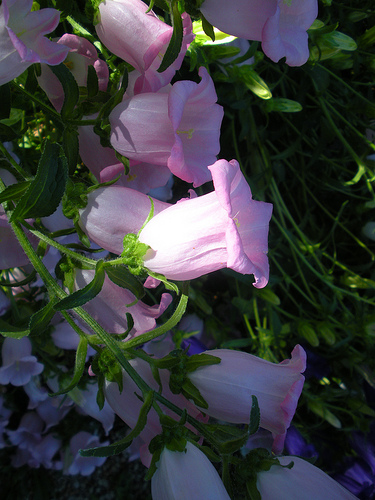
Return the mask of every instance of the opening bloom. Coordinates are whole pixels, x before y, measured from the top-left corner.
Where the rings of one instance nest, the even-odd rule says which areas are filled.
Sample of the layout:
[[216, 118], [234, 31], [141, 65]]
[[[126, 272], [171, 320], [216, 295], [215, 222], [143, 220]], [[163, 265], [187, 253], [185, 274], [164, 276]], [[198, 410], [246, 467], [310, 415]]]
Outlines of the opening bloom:
[[7, 83], [23, 73], [31, 64], [39, 62], [51, 65], [57, 65], [63, 62], [68, 52], [69, 48], [51, 41], [44, 36], [54, 30], [59, 23], [60, 15], [58, 11], [51, 8], [47, 8], [31, 12], [33, 0], [3, 0], [0, 6], [0, 85]]

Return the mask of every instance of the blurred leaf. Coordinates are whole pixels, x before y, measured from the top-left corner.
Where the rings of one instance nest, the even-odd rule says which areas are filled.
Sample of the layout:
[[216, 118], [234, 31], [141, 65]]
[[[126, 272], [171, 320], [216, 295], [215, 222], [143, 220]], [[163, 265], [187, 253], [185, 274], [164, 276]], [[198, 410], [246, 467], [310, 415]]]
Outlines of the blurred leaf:
[[322, 418], [328, 422], [329, 424], [338, 429], [341, 429], [342, 425], [340, 420], [329, 410], [325, 407], [323, 402], [316, 400], [310, 400], [309, 399], [308, 404], [309, 409]]
[[305, 321], [301, 321], [298, 325], [298, 333], [312, 345], [313, 347], [317, 347], [319, 344], [319, 340], [314, 329], [309, 323]]
[[265, 101], [265, 107], [266, 111], [270, 112], [274, 111], [288, 113], [293, 113], [298, 112], [303, 110], [302, 106], [299, 102], [295, 101], [285, 98], [273, 98]]

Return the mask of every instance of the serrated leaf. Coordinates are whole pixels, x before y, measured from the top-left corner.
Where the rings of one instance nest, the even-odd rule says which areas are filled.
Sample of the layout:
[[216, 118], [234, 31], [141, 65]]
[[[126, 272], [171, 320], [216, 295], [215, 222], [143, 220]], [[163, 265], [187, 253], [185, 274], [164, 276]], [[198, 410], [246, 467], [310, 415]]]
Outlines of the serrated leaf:
[[87, 285], [83, 288], [71, 294], [53, 306], [56, 311], [71, 309], [81, 306], [96, 297], [101, 290], [103, 286], [105, 277], [104, 265], [104, 261], [100, 260], [96, 265], [95, 274], [93, 280]]
[[37, 172], [35, 178], [31, 183], [28, 189], [21, 198], [11, 216], [10, 222], [19, 219], [42, 217], [47, 217], [55, 212], [59, 204], [64, 192], [68, 174], [67, 161], [60, 145], [53, 143], [47, 142], [39, 162]]
[[132, 274], [130, 272], [126, 266], [115, 266], [106, 267], [105, 270], [109, 279], [118, 286], [122, 288], [127, 289], [133, 293], [137, 299], [141, 299], [145, 295], [145, 291], [143, 286], [141, 282]]
[[171, 15], [173, 30], [172, 36], [162, 61], [157, 71], [160, 73], [166, 70], [177, 58], [180, 52], [182, 46], [183, 32], [183, 25], [181, 15], [179, 11], [177, 0], [172, 3], [170, 15]]
[[79, 382], [84, 372], [87, 354], [88, 346], [88, 342], [86, 337], [82, 336], [80, 339], [78, 347], [77, 347], [75, 363], [74, 374], [70, 384], [64, 388], [61, 389], [55, 393], [49, 395], [54, 397], [59, 395], [66, 394], [75, 388]]
[[53, 317], [57, 313], [54, 309], [54, 303], [56, 302], [51, 300], [48, 304], [32, 315], [29, 322], [29, 329], [32, 334], [39, 334], [43, 332], [48, 326]]
[[64, 92], [64, 103], [61, 110], [61, 115], [63, 119], [69, 118], [72, 114], [74, 109], [78, 102], [79, 98], [79, 89], [76, 81], [73, 75], [67, 67], [62, 63], [56, 66], [50, 66], [50, 68], [59, 80], [63, 88]]
[[130, 446], [133, 440], [140, 434], [147, 424], [147, 416], [152, 406], [153, 400], [153, 390], [146, 393], [137, 423], [130, 433], [124, 438], [108, 446], [98, 447], [79, 451], [80, 455], [86, 457], [106, 457], [115, 455], [120, 453]]

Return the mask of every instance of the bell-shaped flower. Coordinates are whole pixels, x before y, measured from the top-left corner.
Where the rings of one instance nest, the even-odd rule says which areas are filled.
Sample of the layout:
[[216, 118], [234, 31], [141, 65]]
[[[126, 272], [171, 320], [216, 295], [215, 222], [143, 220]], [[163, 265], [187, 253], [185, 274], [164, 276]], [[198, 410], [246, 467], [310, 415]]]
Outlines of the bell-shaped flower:
[[38, 62], [53, 65], [57, 65], [63, 62], [68, 52], [69, 48], [51, 41], [44, 36], [54, 30], [59, 23], [60, 15], [58, 11], [51, 8], [47, 8], [31, 12], [33, 0], [3, 0], [0, 6], [0, 85], [7, 83], [21, 74], [31, 65]]
[[213, 417], [228, 422], [240, 424], [249, 423], [252, 400], [252, 395], [257, 397], [260, 410], [260, 426], [272, 432], [274, 438], [273, 449], [274, 453], [280, 453], [283, 448], [286, 432], [294, 415], [304, 382], [304, 376], [300, 374], [306, 369], [306, 355], [301, 346], [297, 345], [293, 350], [291, 359], [285, 360], [278, 364], [267, 361], [245, 352], [223, 349], [215, 349], [206, 352], [221, 359], [219, 364], [201, 367], [187, 376], [198, 389], [208, 404], [208, 408], [203, 411]]
[[[160, 305], [149, 306], [140, 300], [136, 301], [135, 295], [130, 291], [115, 284], [106, 275], [103, 286], [99, 294], [83, 306], [101, 326], [111, 333], [116, 333], [120, 334], [127, 330], [128, 326], [127, 324], [126, 313], [131, 313], [134, 322], [134, 326], [130, 335], [139, 335], [156, 327], [156, 320], [166, 309], [172, 301], [172, 296], [167, 293], [162, 294]], [[92, 281], [95, 273], [93, 270], [84, 270], [76, 269], [75, 280], [75, 286], [77, 289], [82, 288]]]
[[[68, 47], [70, 49], [64, 63], [72, 73], [78, 85], [86, 88], [87, 82], [88, 66], [93, 66], [96, 72], [98, 80], [98, 87], [100, 91], [106, 91], [109, 78], [109, 71], [106, 62], [100, 59], [93, 44], [84, 38], [71, 34], [64, 34], [57, 42], [57, 44]], [[41, 68], [41, 73], [38, 79], [38, 83], [45, 92], [56, 110], [60, 112], [64, 102], [65, 95], [61, 83], [48, 66], [42, 63]]]
[[203, 452], [188, 441], [184, 452], [172, 451], [166, 448], [161, 453], [160, 458], [157, 464], [157, 469], [151, 480], [151, 488], [153, 500], [189, 500], [193, 499], [216, 500], [229, 500], [230, 498], [218, 473], [215, 468]]
[[[99, 135], [95, 134], [93, 126], [83, 126], [78, 128], [79, 138], [79, 153], [83, 162], [94, 175], [98, 181], [102, 183], [110, 181], [122, 174], [116, 185], [121, 185], [147, 194], [151, 189], [164, 186], [168, 181], [171, 174], [167, 166], [153, 164], [131, 160], [129, 162], [129, 173], [125, 176], [123, 164], [118, 159], [114, 150], [109, 147], [103, 147], [100, 143]], [[94, 119], [97, 115], [90, 117]]]
[[229, 2], [225, 0], [205, 0], [200, 8], [207, 20], [213, 25], [226, 33], [247, 39], [261, 41], [263, 50], [268, 57], [275, 62], [279, 61], [282, 57], [286, 57], [286, 63], [291, 66], [300, 66], [306, 62], [309, 56], [307, 30], [316, 18], [318, 13], [318, 0], [233, 0]]
[[[358, 498], [321, 470], [310, 463], [296, 456], [284, 456], [282, 457], [277, 457], [283, 467], [276, 465], [271, 466], [269, 470], [259, 472], [257, 476], [257, 481], [256, 485], [262, 499], [268, 499], [289, 500], [293, 499], [304, 500], [353, 500]], [[284, 467], [292, 462], [295, 463], [291, 469]]]
[[163, 92], [139, 94], [124, 100], [114, 108], [109, 117], [111, 128], [111, 143], [115, 150], [128, 158], [142, 162], [167, 166], [173, 174], [187, 182], [192, 182], [195, 187], [212, 179], [207, 167], [215, 162], [220, 149], [219, 139], [221, 122], [223, 117], [223, 108], [216, 103], [217, 97], [213, 82], [206, 69], [202, 67], [198, 72], [202, 80], [198, 83], [191, 81], [178, 81], [170, 89], [168, 93]]
[[15, 386], [22, 386], [28, 383], [32, 376], [38, 375], [44, 370], [44, 365], [38, 362], [36, 357], [31, 355], [32, 347], [30, 340], [26, 337], [20, 338], [22, 339], [5, 338], [2, 347], [2, 359], [3, 363], [0, 369], [0, 384], [5, 385], [10, 383]]
[[[148, 196], [135, 190], [120, 186], [108, 186], [110, 187], [100, 188], [88, 194], [88, 202], [86, 207], [80, 211], [80, 225], [90, 239], [103, 248], [118, 255], [122, 253], [124, 236], [129, 233], [133, 233], [137, 234], [146, 220], [151, 209], [151, 202]], [[154, 209], [154, 215], [172, 205], [153, 199]]]
[[170, 280], [189, 280], [219, 269], [227, 267], [243, 274], [253, 274], [255, 278], [254, 287], [263, 288], [268, 283], [269, 269], [267, 254], [268, 246], [268, 227], [273, 205], [253, 200], [250, 189], [236, 161], [219, 160], [208, 168], [212, 174], [215, 191], [205, 195], [180, 202], [164, 210], [150, 220], [140, 233], [139, 240], [151, 247], [144, 256], [144, 263], [147, 268], [156, 273], [164, 274]]
[[173, 31], [172, 27], [163, 22], [151, 11], [146, 13], [150, 7], [140, 0], [106, 0], [99, 4], [99, 21], [96, 25], [96, 31], [100, 40], [110, 51], [130, 64], [139, 72], [133, 88], [135, 93], [148, 92], [155, 92], [170, 82], [176, 72], [180, 67], [187, 49], [193, 38], [191, 20], [187, 14], [183, 14], [183, 39], [179, 56], [167, 70], [161, 73], [157, 72], [163, 55], [168, 47]]

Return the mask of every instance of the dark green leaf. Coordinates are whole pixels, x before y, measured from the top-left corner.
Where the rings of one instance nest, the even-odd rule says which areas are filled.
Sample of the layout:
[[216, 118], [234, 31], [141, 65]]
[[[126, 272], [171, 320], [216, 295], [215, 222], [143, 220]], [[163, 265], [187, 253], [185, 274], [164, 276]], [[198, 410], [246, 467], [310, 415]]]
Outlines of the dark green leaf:
[[50, 66], [50, 68], [58, 79], [62, 85], [64, 92], [64, 102], [63, 106], [61, 110], [61, 115], [63, 119], [69, 118], [72, 114], [74, 109], [77, 104], [79, 97], [79, 89], [76, 81], [73, 75], [67, 67], [62, 63], [56, 66]]
[[77, 166], [79, 149], [78, 134], [77, 129], [67, 126], [64, 130], [63, 135], [63, 139], [62, 144], [67, 161], [69, 172], [72, 175], [75, 171]]
[[95, 97], [98, 93], [99, 92], [98, 77], [95, 69], [94, 66], [90, 65], [88, 66], [87, 83], [87, 87], [88, 97], [91, 98]]
[[54, 309], [54, 303], [56, 302], [51, 300], [47, 305], [32, 315], [29, 322], [29, 327], [31, 334], [39, 334], [43, 332], [47, 328], [49, 324], [56, 312]]
[[55, 310], [58, 311], [76, 308], [83, 305], [94, 298], [102, 289], [105, 277], [104, 263], [101, 259], [96, 266], [95, 275], [92, 281], [87, 285], [83, 288], [71, 294], [67, 297], [63, 299], [54, 306]]
[[181, 15], [178, 8], [178, 1], [173, 1], [171, 8], [171, 14], [173, 29], [172, 37], [165, 53], [162, 61], [157, 71], [160, 73], [164, 71], [175, 61], [179, 54], [181, 49], [183, 36], [183, 25]]
[[210, 431], [214, 437], [217, 446], [221, 453], [226, 454], [230, 454], [234, 453], [242, 447], [247, 441], [249, 437], [248, 428], [242, 429], [235, 426], [217, 424], [213, 425], [207, 425], [207, 427]]
[[18, 203], [10, 219], [11, 220], [41, 217], [46, 217], [54, 213], [59, 204], [64, 192], [68, 174], [67, 161], [60, 145], [47, 142], [40, 160], [36, 176], [23, 196]]
[[18, 339], [20, 339], [30, 334], [30, 330], [29, 329], [25, 330], [24, 328], [19, 328], [12, 325], [8, 323], [1, 319], [0, 320], [0, 335], [7, 337]]
[[80, 380], [84, 372], [87, 354], [88, 344], [87, 338], [85, 336], [81, 336], [79, 344], [76, 353], [76, 358], [75, 363], [74, 374], [70, 384], [66, 387], [56, 392], [57, 393], [50, 394], [50, 396], [56, 396], [68, 393], [70, 391], [76, 387]]
[[105, 268], [108, 278], [114, 283], [118, 286], [122, 288], [127, 289], [133, 293], [137, 299], [141, 299], [145, 295], [145, 291], [143, 286], [141, 282], [133, 275], [129, 271], [126, 266], [113, 266]]
[[19, 200], [28, 188], [30, 185], [30, 181], [23, 181], [25, 182], [21, 182], [14, 184], [13, 184], [5, 188], [5, 189], [0, 195], [0, 203], [3, 203], [7, 201], [15, 201]]
[[213, 42], [215, 41], [215, 35], [213, 27], [206, 19], [201, 12], [200, 15], [202, 22], [202, 27], [206, 35], [210, 37]]
[[252, 395], [252, 403], [250, 415], [250, 420], [248, 432], [248, 436], [256, 433], [260, 425], [260, 411], [258, 403], [256, 396]]
[[204, 366], [218, 364], [221, 362], [221, 359], [212, 355], [206, 354], [196, 354], [189, 357], [186, 364], [186, 369], [187, 373], [195, 371], [198, 368]]

